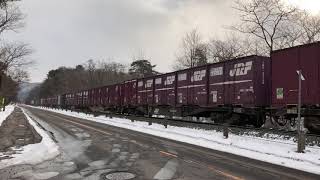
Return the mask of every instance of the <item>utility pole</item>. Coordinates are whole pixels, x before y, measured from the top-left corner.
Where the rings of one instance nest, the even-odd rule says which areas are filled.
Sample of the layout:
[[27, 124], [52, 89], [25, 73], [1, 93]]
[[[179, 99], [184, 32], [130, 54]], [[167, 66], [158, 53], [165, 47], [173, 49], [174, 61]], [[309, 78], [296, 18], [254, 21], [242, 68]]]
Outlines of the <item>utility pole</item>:
[[298, 126], [297, 130], [298, 136], [298, 153], [303, 153], [305, 149], [305, 138], [304, 125], [304, 121], [301, 117], [301, 105], [302, 87], [302, 80], [306, 80], [305, 79], [302, 74], [302, 71], [300, 70], [297, 71], [298, 75], [299, 88], [298, 91]]

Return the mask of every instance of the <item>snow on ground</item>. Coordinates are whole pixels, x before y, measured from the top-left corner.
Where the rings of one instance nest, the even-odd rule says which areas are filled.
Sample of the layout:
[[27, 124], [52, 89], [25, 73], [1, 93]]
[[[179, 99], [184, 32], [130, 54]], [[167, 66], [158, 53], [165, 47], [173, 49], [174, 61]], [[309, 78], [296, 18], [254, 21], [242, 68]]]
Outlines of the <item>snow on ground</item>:
[[5, 111], [0, 111], [0, 127], [2, 123], [13, 111], [14, 109], [14, 106], [12, 105], [7, 105]]
[[[11, 155], [13, 159], [9, 159], [1, 160], [0, 163], [0, 169], [10, 166], [14, 165], [23, 164], [38, 164], [44, 161], [49, 160], [54, 158], [60, 154], [58, 146], [55, 143], [46, 132], [39, 127], [37, 125], [25, 112], [25, 110], [23, 110], [23, 111], [27, 118], [29, 123], [34, 127], [38, 134], [42, 136], [42, 140], [40, 143], [27, 145], [20, 148], [14, 148], [12, 149], [18, 151], [18, 154], [15, 154]], [[4, 155], [0, 153], [0, 156]]]
[[223, 138], [223, 133], [212, 130], [204, 130], [170, 126], [166, 129], [163, 125], [153, 123], [152, 126], [148, 126], [148, 122], [140, 122], [136, 121], [132, 124], [131, 120], [119, 118], [113, 118], [111, 119], [104, 116], [100, 116], [96, 117], [82, 113], [73, 112], [53, 109], [43, 109], [50, 111], [88, 120], [128, 129], [165, 138], [183, 142], [230, 153], [242, 156], [288, 167], [310, 172], [320, 174], [320, 148], [316, 146], [312, 147], [308, 146], [306, 149], [306, 153], [296, 153], [297, 145], [292, 139], [290, 140], [260, 138], [251, 136], [242, 136], [230, 134], [228, 139]]

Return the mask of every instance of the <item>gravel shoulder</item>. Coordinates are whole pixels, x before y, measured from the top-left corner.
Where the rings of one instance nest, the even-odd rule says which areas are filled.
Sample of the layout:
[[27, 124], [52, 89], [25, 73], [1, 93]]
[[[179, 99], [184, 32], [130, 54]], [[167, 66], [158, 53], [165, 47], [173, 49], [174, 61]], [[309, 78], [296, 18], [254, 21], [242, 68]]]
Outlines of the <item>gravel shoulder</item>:
[[5, 159], [12, 158], [9, 156], [17, 152], [14, 149], [30, 144], [35, 144], [41, 142], [42, 138], [28, 121], [28, 120], [20, 108], [15, 107], [13, 111], [3, 122], [1, 126], [0, 127], [0, 152], [4, 153], [4, 155], [0, 156], [0, 160]]

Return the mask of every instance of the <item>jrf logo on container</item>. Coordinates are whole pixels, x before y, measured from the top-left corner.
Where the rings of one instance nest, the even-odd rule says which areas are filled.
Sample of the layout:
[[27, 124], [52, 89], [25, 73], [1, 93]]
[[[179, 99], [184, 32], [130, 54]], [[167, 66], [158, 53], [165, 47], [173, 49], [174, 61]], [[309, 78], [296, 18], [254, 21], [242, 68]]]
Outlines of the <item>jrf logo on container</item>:
[[192, 77], [191, 78], [191, 82], [198, 81], [202, 81], [203, 79], [206, 75], [206, 70], [200, 70], [198, 71], [194, 71], [194, 73]]
[[252, 68], [252, 61], [249, 61], [245, 63], [238, 63], [234, 65], [234, 69], [231, 69], [230, 72], [230, 76], [233, 76], [231, 77], [236, 76], [246, 75], [248, 74], [248, 70], [249, 72]]

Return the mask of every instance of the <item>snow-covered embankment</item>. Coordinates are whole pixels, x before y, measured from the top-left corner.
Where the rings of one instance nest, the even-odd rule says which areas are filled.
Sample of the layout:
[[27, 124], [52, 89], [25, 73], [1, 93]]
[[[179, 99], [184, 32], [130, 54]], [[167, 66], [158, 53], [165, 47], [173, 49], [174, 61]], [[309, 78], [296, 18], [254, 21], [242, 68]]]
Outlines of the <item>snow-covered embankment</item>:
[[[41, 162], [55, 158], [56, 156], [60, 154], [59, 149], [57, 145], [46, 132], [37, 125], [25, 112], [25, 110], [22, 111], [25, 115], [29, 123], [33, 126], [36, 131], [42, 138], [41, 142], [36, 144], [30, 144], [19, 148], [13, 147], [12, 150], [18, 152], [18, 153], [10, 155], [12, 157], [9, 159], [4, 159], [0, 161], [0, 169], [10, 166], [14, 165], [25, 164], [30, 164], [32, 165], [41, 163]], [[8, 105], [7, 110], [12, 112], [14, 108], [14, 106], [9, 106]], [[1, 153], [0, 151], [0, 157], [6, 155], [6, 153]], [[0, 113], [1, 121], [3, 118]], [[8, 114], [10, 113], [6, 113], [6, 115]], [[5, 117], [4, 120], [6, 119]]]

